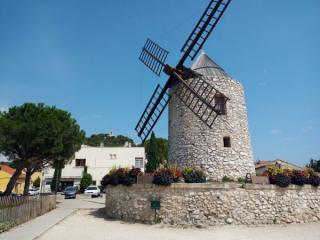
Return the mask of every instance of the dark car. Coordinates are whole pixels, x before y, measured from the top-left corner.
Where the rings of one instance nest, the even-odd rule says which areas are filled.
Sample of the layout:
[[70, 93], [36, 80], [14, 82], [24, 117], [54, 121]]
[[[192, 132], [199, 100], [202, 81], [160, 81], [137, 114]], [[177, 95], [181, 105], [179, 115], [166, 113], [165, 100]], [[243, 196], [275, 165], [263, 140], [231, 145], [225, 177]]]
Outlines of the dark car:
[[65, 199], [70, 198], [76, 198], [77, 191], [77, 187], [71, 186], [69, 186], [65, 188], [63, 192], [65, 197]]

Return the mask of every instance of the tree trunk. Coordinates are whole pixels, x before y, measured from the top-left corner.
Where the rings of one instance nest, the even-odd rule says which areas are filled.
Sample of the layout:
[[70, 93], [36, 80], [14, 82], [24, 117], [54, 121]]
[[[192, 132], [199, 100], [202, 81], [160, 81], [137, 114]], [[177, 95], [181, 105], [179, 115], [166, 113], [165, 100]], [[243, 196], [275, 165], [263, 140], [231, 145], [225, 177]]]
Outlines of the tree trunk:
[[27, 169], [26, 173], [25, 182], [23, 195], [28, 195], [30, 183], [32, 173], [31, 169]]
[[17, 166], [15, 173], [14, 173], [10, 179], [8, 184], [7, 185], [6, 189], [4, 193], [4, 195], [9, 195], [11, 194], [16, 182], [22, 171], [23, 170], [23, 166]]
[[58, 172], [58, 168], [59, 167], [55, 166], [54, 172], [51, 184], [50, 188], [51, 186], [51, 192], [54, 192], [56, 194], [57, 177]]
[[60, 183], [61, 176], [62, 170], [60, 166], [58, 165], [57, 165], [54, 171], [53, 179], [51, 185], [51, 191], [55, 193], [56, 194], [58, 190]]
[[56, 187], [55, 192], [56, 194], [59, 189], [61, 177], [61, 168], [59, 165], [57, 176], [56, 183]]

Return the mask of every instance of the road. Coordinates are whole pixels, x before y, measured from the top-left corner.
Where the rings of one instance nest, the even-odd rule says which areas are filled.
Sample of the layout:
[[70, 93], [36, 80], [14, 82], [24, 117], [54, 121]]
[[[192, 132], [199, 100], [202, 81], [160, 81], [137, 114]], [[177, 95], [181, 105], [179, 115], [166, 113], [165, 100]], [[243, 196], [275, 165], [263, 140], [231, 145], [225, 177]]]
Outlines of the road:
[[[210, 240], [214, 239], [223, 240], [251, 240], [255, 239], [260, 240], [299, 240], [303, 238], [305, 240], [320, 240], [320, 223], [299, 224], [295, 224], [283, 226], [276, 225], [259, 227], [235, 226], [221, 226], [213, 228], [203, 229], [193, 228], [189, 229], [176, 228], [160, 225], [150, 225], [127, 223], [121, 221], [109, 220], [105, 219], [103, 214], [104, 198], [88, 198], [81, 196], [74, 200], [65, 200], [60, 197], [58, 199], [58, 208], [55, 210], [21, 226], [14, 228], [5, 235], [0, 234], [0, 240], [35, 240], [62, 240], [66, 239], [87, 240], [151, 240], [176, 240], [180, 239], [187, 240], [195, 239], [200, 240]], [[47, 222], [59, 212], [66, 212], [65, 216], [51, 226], [39, 233], [36, 229], [42, 228], [43, 223]], [[25, 238], [24, 236], [28, 235], [33, 228], [32, 238]], [[34, 222], [39, 224], [35, 226]]]

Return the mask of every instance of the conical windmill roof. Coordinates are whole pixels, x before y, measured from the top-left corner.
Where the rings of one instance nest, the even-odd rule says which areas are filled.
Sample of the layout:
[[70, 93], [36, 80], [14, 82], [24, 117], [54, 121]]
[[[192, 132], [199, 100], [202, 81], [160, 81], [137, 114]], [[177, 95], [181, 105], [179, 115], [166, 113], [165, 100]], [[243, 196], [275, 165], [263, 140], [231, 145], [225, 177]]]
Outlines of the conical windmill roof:
[[229, 78], [228, 74], [225, 72], [223, 68], [222, 68], [216, 63], [203, 51], [199, 56], [196, 61], [192, 64], [191, 69], [205, 76], [210, 77], [217, 77], [219, 78], [223, 77], [227, 77]]

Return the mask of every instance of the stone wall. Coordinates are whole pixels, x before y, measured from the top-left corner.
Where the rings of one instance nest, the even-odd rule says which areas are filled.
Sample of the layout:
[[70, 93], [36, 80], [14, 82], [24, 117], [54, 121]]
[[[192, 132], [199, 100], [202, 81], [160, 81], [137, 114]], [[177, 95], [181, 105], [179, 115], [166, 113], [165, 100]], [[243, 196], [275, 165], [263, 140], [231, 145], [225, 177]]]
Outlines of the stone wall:
[[160, 199], [161, 207], [157, 212], [157, 222], [170, 225], [183, 226], [211, 226], [227, 224], [255, 225], [268, 224], [299, 223], [316, 221], [320, 221], [320, 188], [315, 188], [309, 185], [302, 187], [291, 185], [287, 188], [282, 188], [272, 185], [260, 185], [248, 184], [245, 186], [238, 184], [217, 183], [189, 184], [180, 183], [178, 184], [173, 184], [169, 187], [159, 186], [148, 184], [137, 184], [131, 187], [121, 186], [112, 187], [108, 186], [106, 190], [106, 216], [132, 222], [155, 223], [154, 211], [150, 207], [150, 201], [153, 199]]

